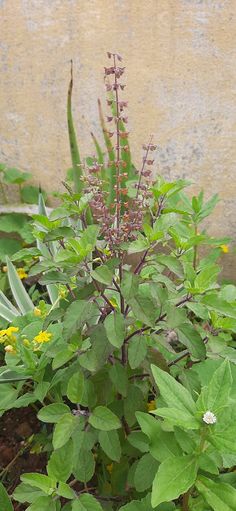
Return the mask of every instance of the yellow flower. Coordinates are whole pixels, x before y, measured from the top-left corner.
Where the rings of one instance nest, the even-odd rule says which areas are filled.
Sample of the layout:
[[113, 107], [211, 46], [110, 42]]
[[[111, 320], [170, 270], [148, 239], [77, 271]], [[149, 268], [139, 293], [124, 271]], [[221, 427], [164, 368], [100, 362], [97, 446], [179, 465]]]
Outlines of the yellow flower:
[[42, 343], [49, 342], [51, 340], [52, 334], [47, 332], [48, 331], [40, 331], [38, 335], [34, 337], [35, 338], [33, 340], [37, 343]]
[[25, 338], [23, 341], [23, 344], [27, 347], [31, 346], [30, 345], [30, 341], [29, 340]]
[[6, 347], [5, 345], [5, 349], [4, 347], [6, 353], [16, 354], [16, 349], [11, 345], [7, 345]]
[[6, 329], [0, 330], [0, 343], [3, 343], [11, 341], [11, 342], [15, 342], [16, 341], [16, 337], [12, 334], [18, 332], [19, 328], [17, 327], [9, 327]]
[[151, 401], [147, 403], [147, 407], [148, 411], [151, 411], [156, 409], [156, 407], [155, 400], [151, 400]]
[[227, 253], [225, 254], [229, 253], [229, 246], [225, 244], [222, 244], [220, 247], [223, 253]]
[[18, 275], [21, 280], [25, 278], [27, 278], [28, 274], [26, 273], [24, 268], [17, 268], [16, 270]]
[[34, 311], [34, 315], [37, 317], [41, 316], [42, 314], [41, 310], [37, 307], [35, 307]]
[[109, 473], [111, 474], [113, 470], [113, 463], [110, 464], [106, 466], [106, 467]]

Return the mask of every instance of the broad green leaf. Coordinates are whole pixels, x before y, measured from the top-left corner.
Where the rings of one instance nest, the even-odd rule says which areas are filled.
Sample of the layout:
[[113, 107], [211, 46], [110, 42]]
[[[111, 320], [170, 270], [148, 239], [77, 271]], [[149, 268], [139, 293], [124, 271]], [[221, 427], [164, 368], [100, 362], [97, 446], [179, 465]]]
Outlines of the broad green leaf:
[[65, 445], [72, 435], [78, 423], [77, 418], [71, 414], [66, 414], [60, 418], [55, 427], [53, 435], [53, 445], [54, 449], [58, 449], [63, 446]]
[[120, 443], [119, 436], [116, 430], [113, 430], [109, 431], [99, 431], [99, 434], [98, 439], [101, 447], [107, 456], [112, 460], [118, 462], [120, 461], [121, 453], [121, 447]]
[[95, 462], [94, 457], [92, 451], [86, 449], [82, 447], [80, 450], [79, 455], [76, 460], [76, 462], [73, 468], [73, 473], [78, 480], [84, 483], [88, 482], [92, 477], [94, 473], [95, 469]]
[[147, 346], [146, 337], [142, 335], [136, 335], [129, 341], [128, 346], [128, 359], [131, 369], [135, 369], [135, 368], [139, 367], [145, 358], [147, 353]]
[[152, 457], [149, 453], [145, 453], [139, 460], [137, 464], [134, 476], [134, 483], [136, 491], [142, 492], [146, 490], [151, 487], [159, 465], [158, 461]]
[[56, 423], [66, 414], [70, 413], [70, 408], [66, 405], [62, 403], [52, 403], [42, 408], [38, 413], [38, 419], [43, 422], [50, 423]]
[[182, 427], [188, 429], [199, 429], [200, 425], [198, 421], [189, 413], [183, 410], [180, 411], [178, 408], [172, 408], [158, 407], [158, 409], [157, 410], [153, 410], [152, 413], [158, 416], [165, 418], [169, 420], [171, 424]]
[[127, 370], [121, 363], [117, 362], [109, 368], [109, 376], [115, 388], [123, 397], [127, 396], [128, 379]]
[[71, 303], [67, 309], [65, 314], [63, 326], [63, 330], [64, 334], [67, 338], [69, 337], [83, 326], [89, 319], [97, 314], [98, 310], [95, 304], [91, 302], [87, 302], [86, 300], [78, 300]]
[[47, 470], [49, 477], [55, 478], [58, 481], [66, 482], [70, 476], [72, 472], [73, 462], [73, 444], [70, 439], [64, 446], [54, 451], [51, 455], [47, 465]]
[[34, 305], [28, 294], [25, 289], [17, 273], [15, 268], [9, 259], [7, 258], [8, 277], [11, 290], [13, 296], [19, 308], [23, 314], [25, 314], [30, 311], [34, 309]]
[[125, 335], [125, 325], [124, 316], [118, 311], [114, 311], [107, 316], [104, 322], [104, 324], [107, 336], [110, 343], [117, 348], [121, 347], [124, 341]]
[[55, 489], [56, 483], [55, 479], [39, 473], [25, 473], [21, 475], [21, 481], [33, 487], [37, 488], [41, 490], [45, 493], [49, 495], [51, 495]]
[[236, 319], [236, 310], [234, 306], [221, 298], [215, 294], [207, 294], [207, 295], [201, 298], [201, 303], [205, 305], [211, 310], [217, 311], [216, 312], [232, 318]]
[[[68, 347], [64, 348], [66, 349], [61, 349], [60, 352], [57, 353], [53, 359], [52, 364], [53, 371], [59, 368], [64, 365], [75, 356], [75, 353]], [[60, 310], [58, 309], [57, 309], [58, 311]]]
[[73, 374], [68, 383], [67, 391], [67, 395], [71, 402], [74, 403], [81, 403], [81, 400], [83, 396], [84, 390], [84, 376], [82, 372], [78, 371], [77, 372]]
[[197, 359], [203, 360], [205, 359], [206, 351], [206, 347], [200, 335], [194, 327], [190, 324], [185, 323], [187, 324], [183, 324], [178, 327], [176, 333], [178, 334], [179, 340], [179, 341], [187, 347], [190, 353], [193, 357]]
[[141, 452], [146, 453], [144, 452], [149, 452], [149, 440], [147, 436], [143, 432], [139, 431], [133, 431], [128, 435], [127, 439], [130, 444]]
[[161, 462], [168, 458], [172, 456], [174, 457], [181, 454], [181, 450], [172, 432], [167, 432], [162, 430], [161, 426], [160, 421], [156, 420], [153, 416], [146, 413], [136, 412], [137, 420], [141, 428], [143, 433], [149, 438], [149, 446], [150, 454], [157, 460]]
[[200, 476], [196, 483], [196, 486], [198, 490], [203, 496], [206, 502], [211, 506], [214, 511], [235, 511], [236, 507], [236, 489], [230, 485], [226, 483], [214, 482], [214, 481], [202, 476]]
[[227, 406], [232, 384], [232, 376], [230, 366], [230, 364], [226, 359], [221, 365], [215, 372], [208, 386], [206, 408], [209, 410], [215, 411], [219, 410], [224, 407]]
[[155, 381], [160, 391], [161, 396], [170, 407], [178, 409], [188, 414], [193, 415], [196, 413], [196, 405], [191, 395], [188, 390], [175, 380], [172, 376], [158, 368], [159, 367], [152, 366], [152, 370]]
[[93, 330], [90, 336], [91, 348], [85, 353], [79, 356], [79, 362], [81, 366], [90, 371], [94, 372], [102, 368], [113, 349], [107, 338], [105, 329], [103, 324], [99, 323]]
[[121, 424], [119, 419], [118, 418], [111, 410], [104, 406], [97, 406], [92, 413], [89, 418], [89, 422], [94, 428], [99, 429], [103, 431], [109, 431], [117, 429], [121, 427]]
[[72, 506], [72, 511], [102, 511], [102, 508], [99, 502], [90, 494], [82, 494], [77, 500], [73, 501]]
[[191, 455], [167, 458], [160, 466], [153, 483], [152, 492], [152, 505], [153, 507], [157, 506], [163, 502], [174, 500], [187, 491], [195, 482], [197, 474], [197, 459]]
[[0, 509], [3, 511], [13, 511], [13, 506], [9, 497], [2, 483], [0, 481]]
[[155, 322], [158, 316], [158, 312], [155, 301], [149, 296], [145, 296], [138, 292], [134, 297], [130, 298], [128, 302], [131, 307], [133, 312], [135, 316], [138, 320], [143, 322], [144, 324], [152, 327], [155, 326]]
[[30, 505], [27, 509], [27, 511], [48, 511], [50, 508], [50, 511], [57, 511], [56, 502], [52, 499], [54, 498], [45, 496], [41, 496]]
[[67, 483], [60, 481], [58, 485], [57, 492], [58, 495], [70, 500], [75, 498], [76, 495], [73, 489]]
[[42, 490], [40, 490], [29, 485], [24, 483], [20, 483], [16, 488], [14, 491], [13, 496], [15, 500], [22, 503], [29, 502], [29, 503], [34, 502], [38, 498], [43, 495], [43, 494]]
[[94, 270], [91, 273], [91, 277], [97, 281], [103, 284], [108, 285], [112, 283], [113, 274], [109, 267], [105, 264], [98, 267]]
[[200, 294], [201, 293], [209, 289], [216, 284], [217, 277], [219, 272], [221, 270], [219, 266], [215, 265], [210, 265], [202, 269], [202, 270], [197, 276], [194, 282], [194, 287], [199, 290]]
[[127, 422], [130, 427], [131, 427], [135, 424], [136, 420], [136, 411], [139, 410], [143, 411], [146, 410], [146, 404], [144, 400], [144, 396], [142, 391], [141, 391], [140, 387], [132, 383], [133, 384], [129, 384], [128, 389], [127, 396], [124, 400], [124, 415]]

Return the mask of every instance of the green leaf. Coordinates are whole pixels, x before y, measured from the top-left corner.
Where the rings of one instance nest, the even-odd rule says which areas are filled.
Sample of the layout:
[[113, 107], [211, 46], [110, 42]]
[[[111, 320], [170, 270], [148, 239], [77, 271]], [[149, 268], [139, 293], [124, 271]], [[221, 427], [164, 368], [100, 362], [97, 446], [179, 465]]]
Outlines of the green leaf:
[[206, 502], [211, 506], [214, 511], [235, 511], [236, 507], [236, 489], [230, 485], [226, 483], [215, 482], [205, 477], [200, 476], [196, 483], [196, 486], [198, 490], [203, 496]]
[[105, 329], [103, 324], [99, 323], [101, 324], [96, 325], [90, 336], [91, 343], [92, 345], [90, 349], [79, 357], [79, 362], [81, 366], [87, 369], [92, 372], [99, 370], [105, 363], [108, 357], [112, 351], [112, 347], [107, 338]]
[[179, 341], [187, 347], [189, 351], [192, 356], [193, 357], [200, 360], [204, 360], [205, 359], [206, 351], [206, 347], [200, 335], [194, 327], [190, 324], [185, 323], [187, 324], [183, 324], [178, 327], [176, 333], [178, 334], [179, 340]]
[[37, 488], [41, 490], [45, 493], [49, 495], [53, 493], [56, 484], [55, 479], [39, 473], [25, 473], [21, 475], [21, 481], [33, 487]]
[[53, 435], [53, 445], [54, 449], [58, 449], [64, 445], [65, 445], [72, 435], [78, 423], [77, 418], [75, 417], [71, 414], [66, 414], [60, 418], [55, 427]]
[[73, 472], [73, 473], [78, 480], [84, 483], [88, 482], [93, 476], [95, 469], [95, 462], [94, 457], [92, 451], [88, 450], [84, 448], [81, 448], [79, 452], [79, 456], [78, 456], [74, 465]]
[[15, 239], [2, 237], [0, 240], [0, 260], [2, 261], [6, 261], [7, 257], [14, 255], [21, 249], [22, 243], [21, 241]]
[[65, 482], [60, 481], [58, 485], [57, 492], [58, 495], [70, 500], [75, 498], [76, 495], [74, 491], [69, 485], [70, 484], [63, 483]]
[[40, 421], [47, 423], [56, 423], [66, 414], [70, 413], [70, 408], [66, 405], [62, 403], [53, 403], [44, 407], [39, 411], [37, 416]]
[[16, 302], [19, 308], [23, 314], [25, 314], [30, 311], [34, 309], [34, 305], [24, 287], [17, 273], [15, 268], [9, 259], [7, 258], [8, 277], [11, 290], [11, 291]]
[[[194, 420], [194, 415], [196, 412], [196, 405], [191, 395], [186, 388], [179, 383], [171, 376], [157, 367], [152, 366], [152, 370], [155, 381], [160, 391], [162, 398], [164, 399], [168, 406], [175, 408], [188, 414], [193, 416], [193, 422]], [[197, 420], [196, 422], [196, 426], [199, 427]]]
[[109, 368], [109, 376], [116, 389], [118, 393], [125, 397], [127, 396], [128, 378], [127, 372], [125, 367], [121, 364], [121, 363], [117, 362]]
[[54, 451], [51, 455], [47, 465], [47, 470], [49, 477], [54, 478], [58, 481], [66, 482], [70, 476], [72, 472], [73, 462], [73, 444], [70, 439], [64, 446]]
[[27, 511], [48, 511], [50, 508], [50, 511], [57, 511], [56, 502], [50, 497], [45, 496], [41, 496], [35, 501], [27, 508]]
[[8, 183], [9, 184], [21, 184], [30, 179], [32, 176], [30, 173], [24, 172], [21, 171], [16, 168], [7, 168], [4, 173], [4, 182]]
[[43, 495], [42, 491], [29, 485], [24, 483], [20, 483], [16, 488], [14, 491], [13, 496], [15, 500], [22, 503], [29, 502], [29, 503], [33, 502]]
[[158, 312], [155, 301], [149, 296], [145, 296], [138, 292], [134, 297], [130, 298], [128, 302], [131, 307], [136, 319], [143, 322], [146, 325], [153, 327], [155, 326], [155, 322], [158, 316]]
[[90, 494], [83, 494], [77, 499], [72, 503], [72, 511], [102, 511], [102, 508], [99, 502]]
[[206, 305], [210, 310], [212, 310], [216, 311], [216, 312], [232, 318], [236, 319], [236, 312], [235, 307], [215, 294], [209, 294], [201, 298], [201, 303]]
[[109, 314], [106, 318], [104, 322], [104, 324], [108, 339], [111, 344], [117, 348], [121, 347], [124, 341], [125, 335], [125, 325], [124, 316], [118, 311], [114, 311], [114, 312]]
[[134, 483], [136, 491], [142, 492], [148, 489], [152, 484], [158, 468], [159, 464], [157, 460], [152, 457], [149, 453], [143, 455], [139, 460], [137, 464], [134, 476]]
[[177, 456], [181, 454], [181, 450], [172, 432], [167, 432], [162, 430], [161, 426], [160, 421], [156, 420], [153, 416], [146, 413], [136, 412], [137, 420], [143, 432], [149, 439], [149, 446], [150, 454], [157, 460], [161, 462], [170, 457], [171, 456]]
[[67, 391], [67, 395], [69, 399], [72, 403], [77, 403], [75, 404], [81, 403], [81, 400], [83, 396], [84, 390], [84, 376], [82, 372], [77, 371], [77, 372], [73, 374], [68, 383]]
[[182, 427], [188, 429], [198, 429], [200, 426], [198, 422], [193, 418], [193, 416], [186, 412], [182, 410], [181, 411], [177, 408], [170, 408], [160, 407], [156, 410], [153, 410], [152, 413], [160, 417], [166, 418], [173, 425]]
[[117, 429], [121, 427], [121, 425], [120, 421], [116, 415], [108, 408], [104, 406], [97, 406], [92, 413], [89, 418], [89, 422], [94, 428], [99, 429], [103, 431], [109, 431]]
[[65, 314], [63, 326], [63, 332], [66, 337], [67, 338], [71, 336], [85, 324], [89, 319], [97, 314], [98, 310], [95, 304], [91, 302], [87, 302], [86, 300], [78, 300], [71, 303], [67, 309]]
[[72, 110], [72, 101], [73, 79], [73, 64], [71, 60], [71, 76], [68, 90], [67, 103], [67, 117], [68, 131], [70, 147], [71, 157], [73, 168], [73, 176], [74, 186], [75, 192], [81, 192], [83, 187], [83, 183], [81, 179], [82, 173], [82, 168], [80, 155], [77, 142], [76, 134], [74, 126]]
[[214, 373], [212, 378], [208, 386], [207, 391], [205, 395], [205, 405], [206, 409], [217, 413], [218, 410], [227, 406], [232, 384], [232, 377], [231, 373], [230, 364], [226, 359]]
[[3, 511], [13, 511], [13, 506], [9, 497], [2, 483], [0, 481], [0, 509]]
[[99, 431], [99, 434], [98, 439], [101, 447], [107, 456], [112, 460], [118, 462], [120, 461], [121, 453], [121, 447], [120, 443], [119, 436], [116, 430], [113, 430], [109, 431]]
[[194, 283], [194, 287], [199, 290], [200, 294], [201, 293], [209, 289], [216, 284], [217, 278], [218, 275], [221, 269], [219, 266], [215, 265], [210, 265], [206, 267], [196, 276]]
[[131, 369], [135, 369], [135, 368], [139, 367], [145, 358], [147, 353], [147, 346], [146, 337], [142, 335], [136, 335], [129, 341], [128, 346], [128, 359]]
[[112, 272], [107, 265], [104, 264], [96, 268], [96, 270], [93, 270], [91, 273], [91, 277], [97, 281], [103, 284], [108, 285], [112, 283], [113, 274]]
[[163, 502], [174, 500], [184, 493], [194, 484], [197, 474], [197, 463], [196, 458], [191, 455], [167, 458], [160, 466], [153, 483], [152, 492], [152, 505], [153, 507], [157, 506]]

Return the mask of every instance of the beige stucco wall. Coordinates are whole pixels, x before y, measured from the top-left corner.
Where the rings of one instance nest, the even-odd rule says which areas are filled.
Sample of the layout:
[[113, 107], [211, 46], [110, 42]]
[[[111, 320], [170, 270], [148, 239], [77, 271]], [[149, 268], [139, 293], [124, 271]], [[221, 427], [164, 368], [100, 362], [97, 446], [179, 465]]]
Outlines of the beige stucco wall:
[[[122, 54], [127, 67], [126, 80], [126, 97], [129, 101], [129, 125], [135, 163], [138, 164], [142, 143], [147, 141], [151, 132], [158, 145], [158, 169], [168, 177], [192, 177], [198, 190], [204, 186], [208, 194], [218, 192], [222, 198], [211, 225], [212, 233], [234, 235], [236, 222], [235, 172], [236, 158], [236, 64], [236, 0], [0, 0], [0, 65], [1, 69], [0, 114], [0, 160], [33, 172], [36, 181], [48, 189], [57, 189], [70, 163], [66, 124], [66, 98], [69, 75], [69, 60], [73, 57], [75, 78], [74, 107], [79, 141], [83, 155], [93, 151], [89, 131], [100, 134], [96, 101], [98, 97], [104, 98], [103, 65], [107, 63], [106, 50], [117, 51]], [[227, 254], [226, 275], [233, 274], [233, 257]]]

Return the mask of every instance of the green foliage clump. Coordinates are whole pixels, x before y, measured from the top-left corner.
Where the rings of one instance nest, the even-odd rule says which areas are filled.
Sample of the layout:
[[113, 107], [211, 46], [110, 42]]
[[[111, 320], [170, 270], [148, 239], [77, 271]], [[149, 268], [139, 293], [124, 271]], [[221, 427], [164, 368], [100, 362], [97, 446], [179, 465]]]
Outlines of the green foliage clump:
[[[105, 69], [105, 74], [114, 78], [113, 84], [106, 83], [109, 95], [108, 104], [113, 108], [107, 122], [114, 122], [115, 145], [109, 144], [109, 154], [113, 155], [107, 166], [96, 158], [88, 163], [87, 173], [78, 172], [78, 149], [73, 155], [73, 169], [78, 181], [74, 189], [62, 195], [61, 205], [48, 216], [41, 196], [39, 214], [34, 215], [34, 233], [38, 248], [17, 255], [39, 258], [30, 270], [31, 276], [38, 275], [40, 284], [46, 288], [47, 298], [34, 303], [28, 296], [11, 262], [7, 261], [9, 280], [14, 304], [2, 293], [0, 297], [0, 313], [11, 326], [0, 332], [0, 343], [5, 354], [5, 364], [0, 370], [0, 412], [33, 404], [47, 433], [41, 449], [48, 452], [48, 460], [44, 474], [24, 473], [13, 497], [16, 501], [28, 504], [27, 511], [117, 511], [219, 511], [236, 509], [236, 481], [233, 469], [236, 463], [235, 341], [236, 323], [236, 286], [220, 285], [218, 279], [221, 268], [217, 262], [223, 251], [227, 251], [227, 239], [215, 239], [208, 235], [201, 223], [213, 210], [217, 202], [216, 196], [206, 202], [202, 193], [190, 200], [184, 190], [188, 184], [184, 179], [169, 183], [159, 176], [154, 178], [151, 172], [156, 148], [151, 139], [145, 146], [142, 164], [135, 180], [126, 142], [127, 133], [123, 128], [127, 120], [123, 112], [126, 102], [120, 100], [122, 85], [119, 80], [124, 71], [118, 55], [108, 53], [113, 65]], [[5, 508], [11, 510], [11, 500], [0, 486], [0, 500]], [[106, 130], [106, 140], [111, 140], [114, 132]], [[75, 136], [70, 117], [70, 138]]]

